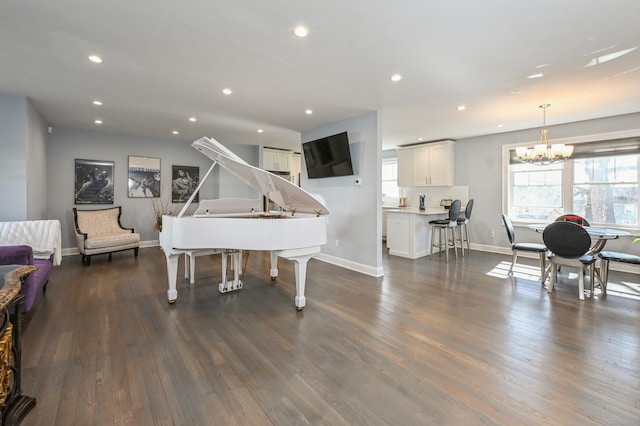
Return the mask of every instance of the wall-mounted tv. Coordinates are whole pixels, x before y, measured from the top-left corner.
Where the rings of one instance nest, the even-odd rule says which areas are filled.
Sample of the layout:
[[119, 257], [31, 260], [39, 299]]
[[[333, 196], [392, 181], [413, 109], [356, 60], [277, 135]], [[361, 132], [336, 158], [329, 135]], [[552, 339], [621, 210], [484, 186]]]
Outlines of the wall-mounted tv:
[[353, 169], [347, 132], [341, 133], [308, 142], [302, 144], [304, 157], [308, 176], [311, 179], [353, 175]]

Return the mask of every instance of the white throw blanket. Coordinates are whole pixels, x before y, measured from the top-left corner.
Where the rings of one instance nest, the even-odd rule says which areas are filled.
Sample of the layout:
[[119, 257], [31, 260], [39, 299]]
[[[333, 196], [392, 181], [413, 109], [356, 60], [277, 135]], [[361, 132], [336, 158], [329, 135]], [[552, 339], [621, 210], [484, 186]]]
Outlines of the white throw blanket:
[[54, 253], [54, 265], [60, 265], [62, 259], [61, 246], [61, 226], [59, 220], [36, 220], [32, 221], [0, 222], [0, 245], [4, 246], [9, 245], [28, 245], [33, 248], [34, 258], [43, 259], [47, 259]]

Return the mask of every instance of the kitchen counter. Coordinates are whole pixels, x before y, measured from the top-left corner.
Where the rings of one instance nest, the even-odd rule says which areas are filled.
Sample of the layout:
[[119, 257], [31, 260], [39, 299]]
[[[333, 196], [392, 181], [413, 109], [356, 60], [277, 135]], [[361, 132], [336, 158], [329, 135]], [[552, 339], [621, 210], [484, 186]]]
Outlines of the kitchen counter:
[[414, 207], [401, 207], [390, 209], [385, 209], [387, 214], [387, 229], [386, 237], [389, 254], [412, 259], [416, 259], [431, 254], [431, 249], [430, 245], [431, 237], [431, 227], [428, 222], [437, 219], [443, 219], [448, 217], [449, 211], [441, 207], [426, 208], [423, 212]]
[[421, 212], [418, 208], [412, 207], [384, 207], [388, 213], [418, 214], [419, 215], [437, 215], [448, 214], [448, 211], [441, 207], [437, 207], [427, 208]]

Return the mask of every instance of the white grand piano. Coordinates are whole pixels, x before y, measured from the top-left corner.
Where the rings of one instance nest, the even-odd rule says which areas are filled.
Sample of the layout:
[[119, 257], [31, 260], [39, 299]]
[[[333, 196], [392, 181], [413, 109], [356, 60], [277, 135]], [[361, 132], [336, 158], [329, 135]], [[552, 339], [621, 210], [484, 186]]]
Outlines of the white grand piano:
[[[169, 303], [174, 303], [177, 298], [176, 286], [179, 256], [185, 253], [193, 254], [199, 251], [209, 251], [216, 249], [233, 254], [234, 276], [230, 282], [226, 278], [226, 255], [223, 254], [223, 276], [218, 290], [224, 292], [243, 288], [239, 277], [241, 250], [257, 250], [270, 251], [271, 267], [270, 272], [271, 280], [278, 276], [277, 264], [278, 256], [294, 261], [296, 286], [295, 306], [300, 311], [306, 304], [305, 294], [306, 268], [309, 259], [320, 252], [321, 245], [326, 244], [328, 211], [322, 202], [296, 185], [274, 174], [248, 164], [214, 139], [203, 137], [191, 145], [214, 162], [177, 216], [163, 216], [159, 242], [167, 258], [168, 288], [167, 294]], [[264, 212], [262, 200], [232, 199], [201, 200], [198, 208], [191, 217], [183, 215], [216, 164], [224, 168], [280, 206], [284, 211]]]

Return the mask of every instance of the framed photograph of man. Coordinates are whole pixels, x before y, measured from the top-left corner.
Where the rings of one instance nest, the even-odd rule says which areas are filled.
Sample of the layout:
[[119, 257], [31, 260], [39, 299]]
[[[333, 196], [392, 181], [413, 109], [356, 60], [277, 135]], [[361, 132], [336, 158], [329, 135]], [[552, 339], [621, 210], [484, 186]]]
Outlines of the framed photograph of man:
[[[172, 165], [172, 203], [185, 203], [193, 193], [199, 184], [199, 167]], [[194, 198], [193, 202], [199, 202], [199, 193]]]
[[75, 204], [114, 204], [114, 188], [113, 184], [114, 166], [114, 161], [107, 161], [75, 159], [75, 169], [74, 200]]
[[160, 197], [160, 169], [160, 158], [154, 158], [146, 157], [128, 156], [128, 196], [131, 198], [153, 198]]

